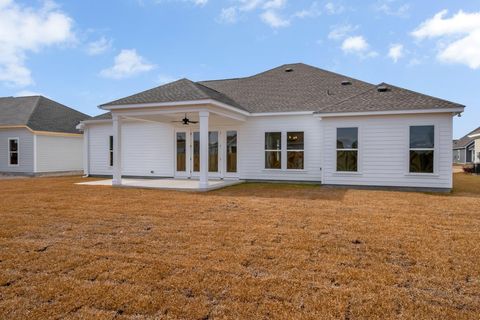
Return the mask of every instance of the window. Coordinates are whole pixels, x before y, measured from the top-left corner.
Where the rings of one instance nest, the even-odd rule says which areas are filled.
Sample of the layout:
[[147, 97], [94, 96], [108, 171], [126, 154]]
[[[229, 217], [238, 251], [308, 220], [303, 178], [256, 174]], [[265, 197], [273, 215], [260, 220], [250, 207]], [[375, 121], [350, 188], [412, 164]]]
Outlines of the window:
[[281, 132], [265, 132], [265, 169], [281, 169]]
[[113, 160], [114, 158], [113, 151], [113, 136], [109, 136], [109, 164], [112, 168], [113, 164]]
[[236, 173], [237, 171], [237, 131], [227, 131], [226, 138], [226, 171], [229, 173]]
[[409, 165], [409, 173], [434, 173], [434, 126], [429, 125], [427, 126], [410, 126]]
[[18, 151], [19, 143], [18, 138], [13, 138], [8, 140], [9, 150], [9, 165], [19, 165], [19, 158], [18, 154], [19, 150]]
[[337, 158], [336, 171], [339, 172], [358, 172], [358, 128], [352, 127], [354, 128], [337, 128]]
[[177, 132], [176, 135], [176, 171], [179, 172], [185, 172], [186, 170], [186, 132]]
[[304, 132], [287, 132], [287, 169], [304, 169]]

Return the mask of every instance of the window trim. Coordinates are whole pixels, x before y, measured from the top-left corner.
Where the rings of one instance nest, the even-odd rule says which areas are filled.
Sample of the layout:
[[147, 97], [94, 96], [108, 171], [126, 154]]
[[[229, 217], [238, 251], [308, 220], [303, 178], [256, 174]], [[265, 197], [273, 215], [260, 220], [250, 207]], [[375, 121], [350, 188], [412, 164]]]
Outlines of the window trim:
[[[335, 169], [334, 173], [338, 175], [362, 175], [361, 158], [361, 145], [362, 147], [361, 138], [361, 126], [357, 124], [353, 124], [351, 125], [347, 125], [339, 126], [335, 127], [334, 153], [335, 165]], [[338, 155], [338, 151], [357, 151], [357, 171], [337, 171], [338, 165], [337, 167]], [[358, 145], [356, 149], [352, 148], [348, 148], [340, 149], [337, 148], [338, 133], [338, 129], [348, 129], [351, 128], [357, 128], [357, 141]]]
[[[271, 129], [265, 129], [263, 132], [263, 136], [264, 140], [263, 143], [263, 161], [262, 172], [272, 172], [295, 173], [304, 173], [308, 171], [306, 168], [306, 159], [307, 151], [306, 147], [307, 139], [307, 131], [301, 128], [293, 128], [283, 129], [273, 128]], [[289, 151], [298, 151], [296, 150], [287, 150], [287, 136], [288, 132], [303, 132], [304, 136], [304, 149], [299, 151], [303, 151], [304, 155], [304, 169], [287, 169], [288, 164], [287, 153]], [[281, 149], [277, 150], [269, 150], [265, 149], [265, 143], [266, 133], [281, 133]], [[281, 156], [281, 164], [280, 168], [265, 168], [266, 154], [267, 151], [276, 152], [280, 152]]]
[[[413, 124], [408, 124], [406, 127], [406, 153], [405, 151], [406, 159], [406, 165], [405, 169], [406, 171], [405, 176], [425, 176], [438, 177], [438, 155], [437, 157], [438, 151], [439, 140], [438, 131], [438, 127], [436, 124], [429, 122], [421, 122]], [[434, 148], [410, 148], [410, 128], [418, 126], [433, 126], [434, 130]], [[433, 172], [410, 172], [410, 151], [433, 151]]]
[[[283, 167], [284, 157], [283, 153], [284, 147], [284, 132], [281, 130], [271, 130], [267, 131], [264, 131], [263, 138], [264, 136], [263, 151], [264, 158], [263, 165], [263, 169], [266, 170], [273, 171], [277, 171], [284, 170]], [[267, 152], [279, 152], [280, 154], [280, 168], [267, 168], [266, 165], [266, 161], [267, 157], [266, 156]], [[268, 149], [266, 148], [267, 136], [270, 132], [270, 134], [280, 133], [280, 149]]]
[[[305, 170], [305, 131], [296, 130], [298, 131], [291, 130], [287, 130], [289, 131], [285, 131], [285, 143], [286, 141], [285, 147], [285, 151], [286, 165], [285, 170], [290, 171], [301, 171]], [[302, 169], [296, 169], [288, 168], [288, 153], [290, 152], [302, 152], [303, 155], [302, 160]], [[289, 133], [302, 133], [303, 137], [303, 149], [288, 149], [288, 137]]]
[[[7, 139], [8, 146], [7, 144], [8, 156], [8, 166], [11, 167], [19, 167], [20, 165], [20, 141], [19, 137], [11, 137]], [[10, 141], [12, 141], [15, 140], [17, 141], [17, 151], [13, 151], [15, 153], [17, 153], [17, 164], [11, 164], [11, 155], [12, 151], [10, 150]]]
[[108, 166], [109, 168], [113, 168], [114, 164], [114, 137], [113, 135], [109, 135], [108, 140]]

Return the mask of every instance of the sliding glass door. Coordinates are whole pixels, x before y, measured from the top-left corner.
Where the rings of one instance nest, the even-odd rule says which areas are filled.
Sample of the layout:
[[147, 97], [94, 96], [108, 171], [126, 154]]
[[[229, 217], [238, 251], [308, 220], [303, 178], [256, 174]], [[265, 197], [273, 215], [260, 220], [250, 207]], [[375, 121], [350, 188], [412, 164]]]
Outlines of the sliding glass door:
[[[219, 173], [219, 131], [209, 131], [209, 142], [208, 151], [209, 149], [208, 159], [209, 173]], [[192, 132], [192, 170], [194, 174], [198, 175], [200, 169], [200, 132]]]

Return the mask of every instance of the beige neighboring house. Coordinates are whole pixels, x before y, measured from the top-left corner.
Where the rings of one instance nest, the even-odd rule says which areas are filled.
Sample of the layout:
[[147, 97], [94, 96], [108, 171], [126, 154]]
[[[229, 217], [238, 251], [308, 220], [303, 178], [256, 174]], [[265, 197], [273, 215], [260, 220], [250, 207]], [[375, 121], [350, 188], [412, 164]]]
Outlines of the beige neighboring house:
[[42, 96], [30, 96], [26, 97], [6, 97], [0, 98], [0, 174], [33, 176], [38, 175], [80, 172], [83, 167], [83, 134], [75, 128], [79, 122], [90, 118], [89, 116]]

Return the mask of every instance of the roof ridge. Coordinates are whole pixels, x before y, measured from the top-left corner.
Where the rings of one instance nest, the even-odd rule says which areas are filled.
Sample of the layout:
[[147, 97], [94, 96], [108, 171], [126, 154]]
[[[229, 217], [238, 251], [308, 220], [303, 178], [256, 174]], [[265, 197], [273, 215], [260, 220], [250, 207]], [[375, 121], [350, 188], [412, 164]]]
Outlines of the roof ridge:
[[33, 108], [28, 117], [27, 123], [27, 127], [28, 126], [31, 120], [33, 114], [34, 114], [38, 107], [40, 103], [41, 96], [33, 96], [31, 97], [36, 97], [36, 100]]

